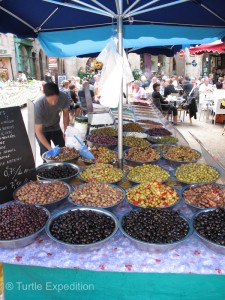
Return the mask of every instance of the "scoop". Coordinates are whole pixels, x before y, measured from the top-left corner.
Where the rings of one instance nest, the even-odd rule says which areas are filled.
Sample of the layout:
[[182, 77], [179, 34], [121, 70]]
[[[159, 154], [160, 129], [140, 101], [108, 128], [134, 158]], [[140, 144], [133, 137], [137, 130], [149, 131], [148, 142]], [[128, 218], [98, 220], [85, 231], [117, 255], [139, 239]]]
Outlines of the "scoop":
[[48, 157], [56, 156], [60, 154], [60, 149], [58, 144], [57, 146], [56, 146], [50, 150], [46, 152], [45, 156]]
[[87, 159], [91, 159], [93, 160], [96, 158], [93, 155], [84, 144], [78, 137], [74, 135], [74, 136], [79, 143], [80, 143], [81, 147], [79, 151], [81, 156], [82, 156]]

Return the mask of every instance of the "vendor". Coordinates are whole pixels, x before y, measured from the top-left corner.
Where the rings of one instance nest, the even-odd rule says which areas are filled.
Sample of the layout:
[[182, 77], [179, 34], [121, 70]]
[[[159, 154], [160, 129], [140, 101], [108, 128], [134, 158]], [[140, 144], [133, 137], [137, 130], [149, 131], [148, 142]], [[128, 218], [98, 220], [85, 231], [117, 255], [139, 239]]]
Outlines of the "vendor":
[[44, 86], [44, 95], [39, 98], [35, 103], [35, 129], [36, 137], [40, 147], [40, 151], [41, 155], [45, 152], [51, 149], [51, 142], [60, 147], [64, 147], [65, 145], [64, 135], [60, 127], [60, 113], [63, 112], [64, 134], [69, 124], [69, 109], [70, 103], [66, 94], [62, 92], [60, 92], [58, 86], [54, 83], [46, 83]]

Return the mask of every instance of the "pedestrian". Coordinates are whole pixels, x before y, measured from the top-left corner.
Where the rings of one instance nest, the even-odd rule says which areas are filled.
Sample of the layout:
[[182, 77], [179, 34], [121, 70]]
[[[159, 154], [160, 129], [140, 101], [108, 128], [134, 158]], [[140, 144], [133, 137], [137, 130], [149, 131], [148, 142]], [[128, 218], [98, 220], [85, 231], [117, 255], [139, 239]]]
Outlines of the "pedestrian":
[[[40, 147], [40, 151], [41, 155], [45, 152], [51, 149], [51, 142], [53, 142], [55, 146], [64, 147], [65, 143], [64, 136], [65, 138], [65, 132], [69, 123], [69, 107], [70, 103], [66, 94], [62, 92], [60, 92], [58, 86], [54, 83], [46, 83], [44, 86], [44, 95], [39, 98], [35, 103], [34, 109], [35, 113], [35, 131], [36, 137]], [[62, 111], [63, 117], [64, 135], [60, 126], [60, 114]]]
[[47, 71], [46, 69], [45, 78], [44, 79], [46, 83], [50, 83], [53, 82], [51, 74], [48, 69]]

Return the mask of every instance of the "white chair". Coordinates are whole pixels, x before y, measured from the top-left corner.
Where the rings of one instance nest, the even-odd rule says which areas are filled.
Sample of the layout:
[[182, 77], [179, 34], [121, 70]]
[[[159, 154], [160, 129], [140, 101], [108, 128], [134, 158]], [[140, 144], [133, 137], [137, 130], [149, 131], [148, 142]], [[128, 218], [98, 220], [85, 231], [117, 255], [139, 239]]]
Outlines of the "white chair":
[[218, 99], [214, 107], [213, 106], [214, 118], [214, 126], [216, 122], [216, 115], [221, 114], [225, 114], [225, 108], [221, 108], [221, 105], [224, 101], [225, 103], [225, 98], [223, 99]]
[[209, 115], [213, 110], [213, 105], [212, 107], [208, 101], [201, 101], [199, 104], [199, 122], [202, 114], [203, 113], [204, 113], [206, 118], [207, 120], [209, 116]]

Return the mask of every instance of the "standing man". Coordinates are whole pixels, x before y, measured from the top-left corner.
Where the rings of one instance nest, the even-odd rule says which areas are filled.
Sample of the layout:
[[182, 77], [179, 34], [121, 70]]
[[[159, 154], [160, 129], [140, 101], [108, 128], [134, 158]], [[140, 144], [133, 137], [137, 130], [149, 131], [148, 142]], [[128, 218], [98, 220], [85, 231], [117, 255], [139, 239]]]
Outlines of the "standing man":
[[[39, 98], [35, 103], [35, 129], [36, 137], [40, 147], [40, 151], [41, 155], [45, 152], [51, 149], [51, 142], [60, 147], [64, 147], [65, 145], [64, 135], [67, 128], [69, 124], [69, 108], [70, 104], [67, 95], [59, 90], [58, 86], [54, 83], [46, 83], [44, 86], [44, 95]], [[63, 133], [60, 127], [60, 115], [61, 111], [63, 114], [64, 134]]]

